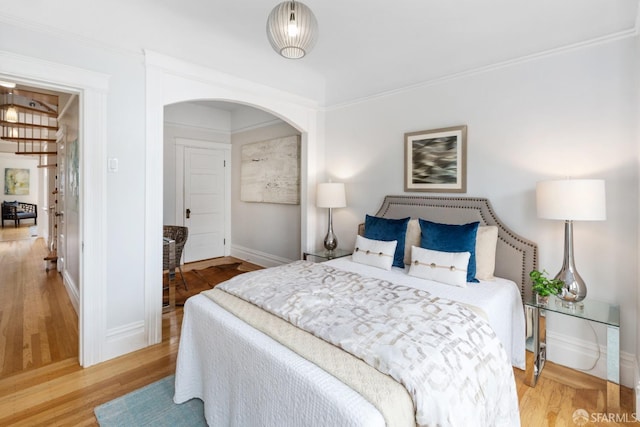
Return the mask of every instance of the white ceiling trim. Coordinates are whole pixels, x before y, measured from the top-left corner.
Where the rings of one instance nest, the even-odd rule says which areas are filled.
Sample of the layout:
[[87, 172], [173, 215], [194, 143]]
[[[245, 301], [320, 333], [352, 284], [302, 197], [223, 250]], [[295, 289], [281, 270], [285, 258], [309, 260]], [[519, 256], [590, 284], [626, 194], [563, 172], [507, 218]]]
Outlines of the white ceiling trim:
[[176, 128], [183, 129], [196, 130], [210, 132], [218, 133], [230, 136], [232, 132], [228, 129], [223, 129], [214, 127], [210, 127], [195, 125], [186, 124], [167, 120], [164, 120], [164, 126], [170, 126]]
[[[543, 58], [612, 42], [627, 38], [636, 37], [638, 34], [638, 20], [636, 20], [636, 26], [632, 29], [627, 30], [592, 39], [532, 54], [476, 68], [447, 75], [387, 91], [341, 103], [326, 106], [321, 110], [326, 112], [333, 111], [371, 101], [375, 99], [383, 98], [412, 91], [418, 89], [440, 84], [448, 81], [462, 78], [510, 67], [537, 60]], [[640, 18], [640, 7], [638, 17]]]
[[[0, 63], [7, 64], [3, 68], [2, 74], [5, 80], [12, 80], [19, 84], [35, 87], [35, 80], [39, 86], [59, 92], [65, 91], [70, 94], [78, 93], [78, 90], [70, 86], [74, 80], [78, 80], [78, 85], [87, 88], [95, 90], [102, 93], [106, 93], [108, 89], [108, 84], [110, 75], [98, 72], [85, 70], [77, 67], [29, 57], [9, 52], [2, 51], [0, 54]], [[45, 82], [41, 77], [41, 70], [39, 67], [56, 71], [55, 81], [64, 82], [60, 85], [55, 85]], [[68, 86], [62, 86], [64, 84]]]
[[275, 119], [264, 122], [232, 129], [231, 131], [232, 135], [244, 132], [249, 131], [255, 130], [271, 126], [280, 124], [285, 122], [278, 118], [273, 118]]
[[51, 25], [30, 21], [21, 17], [0, 12], [0, 23], [3, 23], [31, 31], [51, 36], [70, 39], [92, 47], [110, 51], [116, 53], [132, 56], [140, 57], [144, 54], [140, 49], [132, 47], [130, 48], [116, 45], [100, 39], [92, 38], [82, 34]]

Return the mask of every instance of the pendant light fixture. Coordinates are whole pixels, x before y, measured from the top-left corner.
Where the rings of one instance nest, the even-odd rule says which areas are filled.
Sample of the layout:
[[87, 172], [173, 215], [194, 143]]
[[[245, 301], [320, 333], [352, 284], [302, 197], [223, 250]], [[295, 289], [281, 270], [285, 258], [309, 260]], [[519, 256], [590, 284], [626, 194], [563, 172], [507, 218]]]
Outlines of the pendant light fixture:
[[5, 120], [10, 123], [17, 123], [18, 121], [18, 113], [16, 108], [14, 107], [13, 102], [13, 94], [12, 92], [10, 93], [11, 97], [11, 105], [6, 111]]
[[290, 59], [298, 59], [304, 57], [314, 46], [317, 38], [318, 28], [317, 21], [313, 13], [307, 6], [300, 2], [291, 0], [280, 3], [272, 10], [268, 17], [266, 30], [269, 41], [275, 51], [284, 57]]

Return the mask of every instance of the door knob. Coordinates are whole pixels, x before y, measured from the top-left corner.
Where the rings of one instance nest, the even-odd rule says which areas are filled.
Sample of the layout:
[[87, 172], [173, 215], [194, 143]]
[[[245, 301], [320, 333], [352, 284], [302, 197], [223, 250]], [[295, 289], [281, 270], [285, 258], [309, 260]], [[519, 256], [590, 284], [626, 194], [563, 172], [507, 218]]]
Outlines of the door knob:
[[186, 211], [186, 218], [188, 219], [190, 218], [191, 210], [187, 208]]

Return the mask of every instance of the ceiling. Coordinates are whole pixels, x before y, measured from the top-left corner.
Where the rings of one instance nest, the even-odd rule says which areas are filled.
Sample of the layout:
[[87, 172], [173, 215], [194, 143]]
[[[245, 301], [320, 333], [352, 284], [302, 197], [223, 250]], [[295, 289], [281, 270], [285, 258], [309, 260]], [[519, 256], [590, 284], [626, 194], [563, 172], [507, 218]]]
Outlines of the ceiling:
[[[302, 60], [289, 60], [279, 57], [271, 48], [265, 36], [266, 17], [279, 0], [114, 0], [100, 3], [77, 0], [49, 0], [49, 7], [35, 10], [31, 2], [7, 2], [0, 15], [39, 23], [45, 27], [58, 26], [60, 30], [127, 49], [147, 48], [248, 78], [259, 77], [275, 86], [319, 99], [320, 103], [329, 106], [508, 61], [593, 41], [635, 35], [639, 0], [400, 0], [394, 2], [374, 0], [303, 0], [317, 16], [320, 32], [316, 48]], [[66, 25], [71, 18], [75, 25]]]
[[[317, 16], [321, 33], [316, 48], [301, 62], [320, 73], [326, 80], [328, 104], [338, 103], [466, 71], [628, 31], [635, 29], [638, 0], [538, 0], [534, 1], [504, 0], [453, 0], [441, 1], [427, 0], [386, 2], [366, 0], [332, 1], [322, 0], [304, 0]], [[224, 8], [224, 14], [216, 14], [212, 26], [221, 26], [228, 33], [248, 44], [263, 46], [265, 17], [270, 8], [264, 0], [230, 2]], [[188, 8], [174, 8], [175, 12], [185, 14], [191, 19], [210, 19], [217, 7], [211, 2], [188, 0]]]

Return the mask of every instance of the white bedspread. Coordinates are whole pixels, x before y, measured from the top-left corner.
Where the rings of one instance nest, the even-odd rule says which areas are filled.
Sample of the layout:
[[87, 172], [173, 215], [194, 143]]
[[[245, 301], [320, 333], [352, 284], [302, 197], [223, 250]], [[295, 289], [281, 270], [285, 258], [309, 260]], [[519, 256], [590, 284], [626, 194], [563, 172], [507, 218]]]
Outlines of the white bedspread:
[[324, 426], [385, 427], [383, 415], [359, 394], [334, 377], [239, 319], [220, 307], [204, 295], [198, 295], [188, 299], [185, 306], [177, 363], [174, 402], [182, 403], [192, 398], [201, 398], [205, 403], [205, 418], [209, 426], [270, 426], [287, 427]]
[[[176, 372], [176, 393], [173, 400], [178, 404], [195, 397], [205, 401], [205, 416], [209, 425], [245, 426], [250, 425], [277, 426], [385, 426], [383, 416], [360, 395], [335, 378], [229, 313], [202, 294], [189, 299], [186, 305]], [[518, 367], [518, 357], [524, 362], [524, 320], [518, 288], [513, 283], [499, 279], [494, 282], [484, 282], [465, 289], [425, 281], [408, 276], [400, 269], [389, 272], [356, 264], [348, 257], [329, 261], [332, 266], [423, 289], [435, 295], [480, 307], [488, 315], [490, 322], [506, 349], [511, 348], [512, 363]], [[522, 356], [518, 356], [520, 346], [521, 339]], [[502, 297], [487, 297], [491, 293]]]
[[217, 288], [243, 299], [354, 355], [404, 385], [414, 401], [416, 424], [420, 426], [457, 426], [478, 425], [511, 427], [519, 423], [518, 401], [512, 369], [502, 345], [488, 323], [463, 305], [433, 295], [426, 291], [321, 264], [304, 261], [234, 277]]
[[519, 289], [515, 283], [509, 280], [498, 278], [492, 281], [480, 281], [480, 283], [468, 283], [466, 289], [410, 276], [402, 269], [394, 267], [389, 271], [352, 262], [350, 256], [329, 261], [325, 264], [338, 268], [377, 278], [427, 291], [434, 295], [477, 307], [484, 311], [494, 331], [502, 343], [513, 366], [525, 370], [525, 321], [522, 301]]

